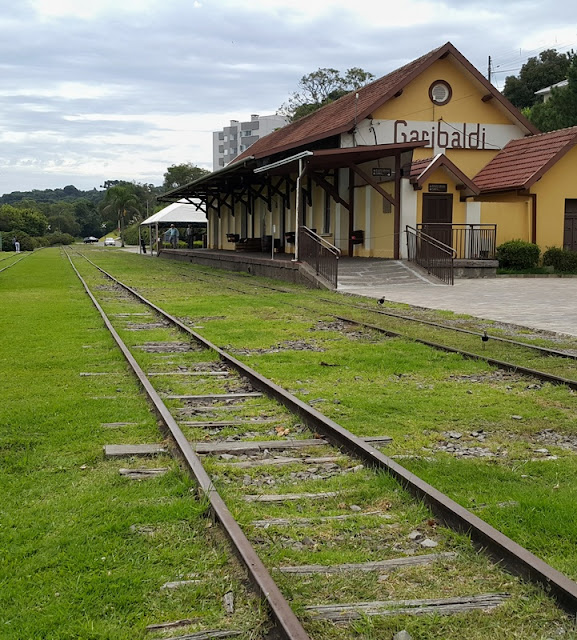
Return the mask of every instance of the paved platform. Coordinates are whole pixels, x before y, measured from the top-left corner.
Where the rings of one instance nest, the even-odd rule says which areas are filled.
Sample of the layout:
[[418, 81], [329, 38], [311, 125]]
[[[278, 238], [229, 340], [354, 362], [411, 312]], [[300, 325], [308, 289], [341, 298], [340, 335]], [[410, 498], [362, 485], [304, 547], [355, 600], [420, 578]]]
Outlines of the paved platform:
[[514, 324], [532, 328], [577, 336], [577, 278], [499, 278], [471, 280], [456, 280], [454, 286], [427, 283], [417, 277], [408, 278], [405, 283], [392, 280], [378, 282], [359, 279], [355, 281], [350, 278], [339, 285], [338, 292], [351, 293], [378, 299], [384, 295], [387, 300], [440, 310], [446, 310], [501, 322]]

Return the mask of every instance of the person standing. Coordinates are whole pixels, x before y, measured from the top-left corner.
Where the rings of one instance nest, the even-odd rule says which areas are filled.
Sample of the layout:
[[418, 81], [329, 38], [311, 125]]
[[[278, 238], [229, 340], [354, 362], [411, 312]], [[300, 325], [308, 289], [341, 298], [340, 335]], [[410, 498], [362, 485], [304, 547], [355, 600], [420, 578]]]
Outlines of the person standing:
[[187, 227], [186, 232], [186, 239], [188, 248], [191, 249], [193, 248], [193, 231], [192, 226], [190, 223]]
[[168, 235], [169, 235], [169, 240], [170, 244], [173, 249], [176, 249], [178, 245], [179, 236], [179, 232], [177, 228], [176, 228], [174, 224], [171, 224]]
[[20, 243], [17, 239], [16, 237], [13, 238], [13, 242], [14, 248], [16, 253], [20, 253]]

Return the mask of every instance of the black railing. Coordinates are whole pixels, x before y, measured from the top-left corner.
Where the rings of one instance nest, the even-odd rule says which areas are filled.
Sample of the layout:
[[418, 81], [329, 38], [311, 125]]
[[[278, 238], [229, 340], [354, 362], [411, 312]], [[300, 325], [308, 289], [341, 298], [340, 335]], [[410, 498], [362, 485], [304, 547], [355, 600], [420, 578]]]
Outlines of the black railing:
[[338, 265], [338, 261], [341, 253], [339, 249], [328, 242], [307, 227], [299, 226], [298, 247], [298, 257], [301, 262], [305, 263], [315, 270], [316, 274], [326, 280], [333, 288], [337, 289]]
[[457, 259], [491, 260], [496, 258], [496, 224], [460, 224], [438, 223], [423, 223], [417, 225], [417, 229], [445, 244], [455, 249]]
[[418, 229], [416, 229], [407, 225], [406, 229], [408, 253], [408, 259], [426, 269], [429, 274], [431, 274], [450, 285], [454, 285], [454, 268], [453, 261], [456, 256], [456, 251], [451, 247]]

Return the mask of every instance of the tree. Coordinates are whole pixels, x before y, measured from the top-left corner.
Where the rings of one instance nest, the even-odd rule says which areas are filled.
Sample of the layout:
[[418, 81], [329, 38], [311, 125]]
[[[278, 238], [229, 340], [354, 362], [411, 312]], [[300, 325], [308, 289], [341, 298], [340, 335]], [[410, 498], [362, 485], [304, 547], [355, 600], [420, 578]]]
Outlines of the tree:
[[551, 95], [547, 102], [535, 104], [529, 111], [528, 117], [540, 130], [545, 132], [577, 125], [577, 59], [574, 58], [569, 68], [567, 76], [568, 83], [566, 87], [556, 88], [552, 89]]
[[503, 95], [508, 99], [518, 108], [530, 107], [538, 101], [535, 92], [566, 79], [570, 64], [575, 56], [574, 52], [560, 53], [553, 49], [549, 49], [540, 53], [538, 57], [531, 57], [522, 67], [518, 76], [508, 76], [505, 81]]
[[184, 163], [182, 164], [169, 166], [164, 174], [164, 178], [163, 189], [167, 191], [183, 186], [200, 178], [210, 173], [210, 171], [204, 169], [196, 166], [191, 163]]
[[104, 220], [113, 221], [118, 220], [118, 225], [120, 233], [122, 246], [124, 246], [124, 242], [123, 229], [133, 220], [138, 220], [141, 216], [140, 202], [134, 190], [134, 186], [129, 183], [125, 183], [109, 187], [102, 202], [101, 214]]
[[76, 221], [80, 227], [80, 234], [85, 237], [88, 236], [93, 236], [100, 237], [101, 233], [101, 217], [95, 204], [87, 200], [81, 199], [74, 202], [74, 214]]
[[46, 232], [48, 225], [48, 221], [45, 215], [36, 209], [29, 207], [25, 208], [15, 207], [11, 205], [2, 205], [0, 208], [0, 231], [7, 231], [17, 229], [31, 236], [41, 236]]
[[291, 95], [286, 103], [280, 107], [279, 112], [285, 115], [293, 122], [317, 110], [326, 104], [334, 101], [352, 91], [357, 90], [374, 79], [374, 75], [357, 67], [349, 68], [342, 76], [338, 70], [331, 68], [320, 68], [316, 71], [303, 76], [298, 83], [299, 90]]

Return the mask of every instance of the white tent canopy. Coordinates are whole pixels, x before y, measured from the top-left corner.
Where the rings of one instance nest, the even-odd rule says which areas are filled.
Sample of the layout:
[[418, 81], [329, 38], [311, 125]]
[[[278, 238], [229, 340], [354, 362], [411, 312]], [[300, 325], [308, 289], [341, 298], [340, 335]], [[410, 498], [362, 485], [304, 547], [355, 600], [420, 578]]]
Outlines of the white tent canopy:
[[202, 211], [197, 209], [196, 205], [182, 202], [177, 202], [171, 204], [160, 211], [154, 214], [142, 222], [141, 225], [164, 224], [180, 224], [207, 223], [207, 219], [206, 214]]
[[197, 208], [195, 204], [181, 201], [173, 203], [159, 211], [140, 223], [139, 230], [139, 241], [140, 251], [144, 250], [140, 231], [143, 226], [148, 226], [150, 229], [150, 245], [151, 255], [159, 239], [159, 227], [167, 226], [171, 224], [178, 226], [193, 224], [196, 226], [201, 225], [207, 225], [208, 221], [205, 213]]

